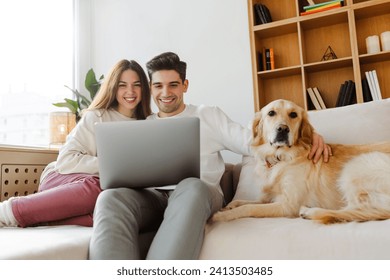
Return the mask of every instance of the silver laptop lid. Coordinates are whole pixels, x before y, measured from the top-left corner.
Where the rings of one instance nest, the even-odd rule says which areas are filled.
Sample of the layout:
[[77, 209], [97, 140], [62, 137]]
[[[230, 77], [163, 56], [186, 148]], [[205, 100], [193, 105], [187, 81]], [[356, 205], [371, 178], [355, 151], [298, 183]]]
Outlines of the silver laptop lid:
[[111, 122], [97, 123], [95, 129], [101, 188], [104, 189], [122, 187], [137, 188], [154, 187], [170, 185], [175, 185], [185, 178], [192, 177], [200, 178], [200, 123], [198, 118], [171, 118], [167, 119]]

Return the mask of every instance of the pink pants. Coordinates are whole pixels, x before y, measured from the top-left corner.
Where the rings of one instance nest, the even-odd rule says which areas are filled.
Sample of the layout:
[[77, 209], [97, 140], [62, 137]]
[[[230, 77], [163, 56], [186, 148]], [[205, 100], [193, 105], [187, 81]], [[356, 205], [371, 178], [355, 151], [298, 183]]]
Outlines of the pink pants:
[[70, 225], [93, 226], [93, 213], [97, 197], [101, 191], [98, 177], [93, 175], [80, 173], [72, 174], [60, 174], [56, 172], [51, 172], [44, 180], [39, 187], [39, 192], [34, 194], [18, 198], [12, 201], [12, 207], [13, 213], [21, 228], [33, 225], [38, 225], [48, 223], [51, 225]]

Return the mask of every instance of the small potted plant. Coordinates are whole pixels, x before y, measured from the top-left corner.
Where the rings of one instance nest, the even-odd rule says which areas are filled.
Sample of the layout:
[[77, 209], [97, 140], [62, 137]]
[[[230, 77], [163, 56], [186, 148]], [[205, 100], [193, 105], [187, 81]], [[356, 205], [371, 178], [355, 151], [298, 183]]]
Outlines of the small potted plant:
[[73, 92], [75, 96], [75, 100], [67, 98], [64, 99], [64, 102], [53, 103], [54, 106], [61, 107], [65, 107], [69, 109], [76, 117], [76, 122], [80, 121], [82, 110], [88, 107], [94, 98], [98, 91], [101, 85], [101, 81], [104, 79], [104, 75], [100, 76], [99, 80], [97, 80], [94, 70], [91, 68], [86, 75], [85, 82], [85, 86], [89, 93], [90, 98], [88, 98], [84, 95], [80, 94], [80, 92], [76, 89], [72, 89], [67, 86], [65, 86]]

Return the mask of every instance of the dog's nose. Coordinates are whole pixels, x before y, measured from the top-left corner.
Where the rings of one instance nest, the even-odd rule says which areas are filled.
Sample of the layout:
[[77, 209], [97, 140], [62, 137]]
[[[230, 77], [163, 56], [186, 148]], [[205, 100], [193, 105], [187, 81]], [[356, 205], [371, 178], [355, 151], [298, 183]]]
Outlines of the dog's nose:
[[283, 133], [289, 133], [289, 131], [290, 131], [288, 126], [286, 125], [280, 125], [276, 128], [278, 133], [280, 132]]
[[276, 134], [274, 139], [272, 142], [272, 143], [277, 145], [278, 146], [289, 145], [289, 134], [290, 130], [288, 126], [284, 124], [278, 124], [280, 125], [276, 126]]

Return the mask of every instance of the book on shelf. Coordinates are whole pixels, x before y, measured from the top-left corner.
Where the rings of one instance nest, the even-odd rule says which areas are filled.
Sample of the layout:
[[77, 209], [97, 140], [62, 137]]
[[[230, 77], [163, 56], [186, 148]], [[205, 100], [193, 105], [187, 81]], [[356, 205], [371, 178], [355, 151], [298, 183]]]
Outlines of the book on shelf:
[[344, 0], [330, 0], [332, 1], [321, 2], [323, 3], [311, 4], [309, 2], [309, 5], [303, 7], [304, 10], [309, 10], [318, 8], [326, 6], [337, 3], [343, 4]]
[[263, 53], [262, 52], [258, 52], [258, 71], [264, 71], [263, 55]]
[[317, 9], [309, 10], [300, 13], [301, 16], [313, 14], [321, 12], [326, 11], [333, 9], [338, 8], [342, 6], [340, 3], [336, 3], [338, 4], [334, 4], [327, 6], [322, 7]]
[[266, 5], [260, 4], [260, 8], [262, 16], [263, 23], [267, 23], [272, 22], [272, 19], [271, 14], [269, 10]]
[[352, 80], [348, 80], [341, 84], [340, 88], [335, 107], [338, 107], [350, 105], [356, 103], [356, 89], [355, 84]]
[[370, 70], [370, 76], [371, 74], [374, 84], [374, 86], [378, 100], [382, 100], [382, 96], [380, 88], [378, 79], [376, 70], [372, 70], [371, 72]]
[[271, 70], [271, 62], [270, 53], [270, 49], [268, 48], [265, 49], [265, 54], [266, 70]]
[[265, 63], [266, 67], [265, 70], [273, 70], [275, 69], [274, 54], [273, 48], [266, 48], [265, 51]]
[[321, 105], [322, 109], [326, 109], [328, 107], [325, 104], [320, 92], [318, 88], [316, 87], [314, 87], [313, 90], [320, 105]]
[[270, 66], [271, 70], [274, 70], [275, 68], [275, 63], [274, 54], [274, 50], [273, 48], [269, 48], [270, 56]]
[[373, 71], [369, 71], [365, 72], [365, 74], [368, 84], [372, 97], [373, 100], [381, 100], [382, 98], [378, 80], [376, 70], [371, 70]]
[[301, 16], [306, 15], [312, 14], [329, 10], [341, 7], [343, 6], [343, 1], [329, 1], [331, 2], [327, 2], [314, 5], [310, 6], [307, 6], [303, 7], [304, 10], [305, 11], [300, 13]]
[[255, 22], [256, 25], [261, 24], [272, 22], [272, 19], [271, 14], [269, 10], [265, 5], [258, 3], [256, 4], [254, 4]]
[[362, 81], [363, 100], [365, 102], [369, 102], [373, 100], [372, 96], [368, 83], [367, 78], [363, 78]]
[[345, 81], [344, 83], [340, 85], [339, 94], [338, 92], [337, 100], [335, 106], [336, 107], [340, 107], [343, 101], [345, 93], [345, 89], [347, 84]]
[[[315, 106], [313, 107], [317, 110], [319, 110], [323, 109], [320, 104], [313, 89], [309, 87], [308, 89], [307, 87], [307, 92], [310, 98], [312, 106], [313, 105]], [[310, 105], [309, 108], [311, 107]]]
[[372, 96], [373, 100], [378, 100], [376, 94], [372, 79], [369, 72], [371, 71], [366, 71], [368, 72], [365, 72], [366, 79]]
[[264, 46], [262, 52], [262, 57], [263, 71], [267, 70], [266, 54], [266, 49]]
[[275, 65], [274, 52], [273, 48], [263, 48], [263, 51], [258, 53], [258, 62], [259, 70], [262, 71], [269, 70], [273, 70], [275, 69]]
[[355, 83], [351, 80], [350, 79], [347, 83], [347, 86], [344, 100], [341, 106], [345, 106], [350, 105], [356, 103], [356, 92]]

